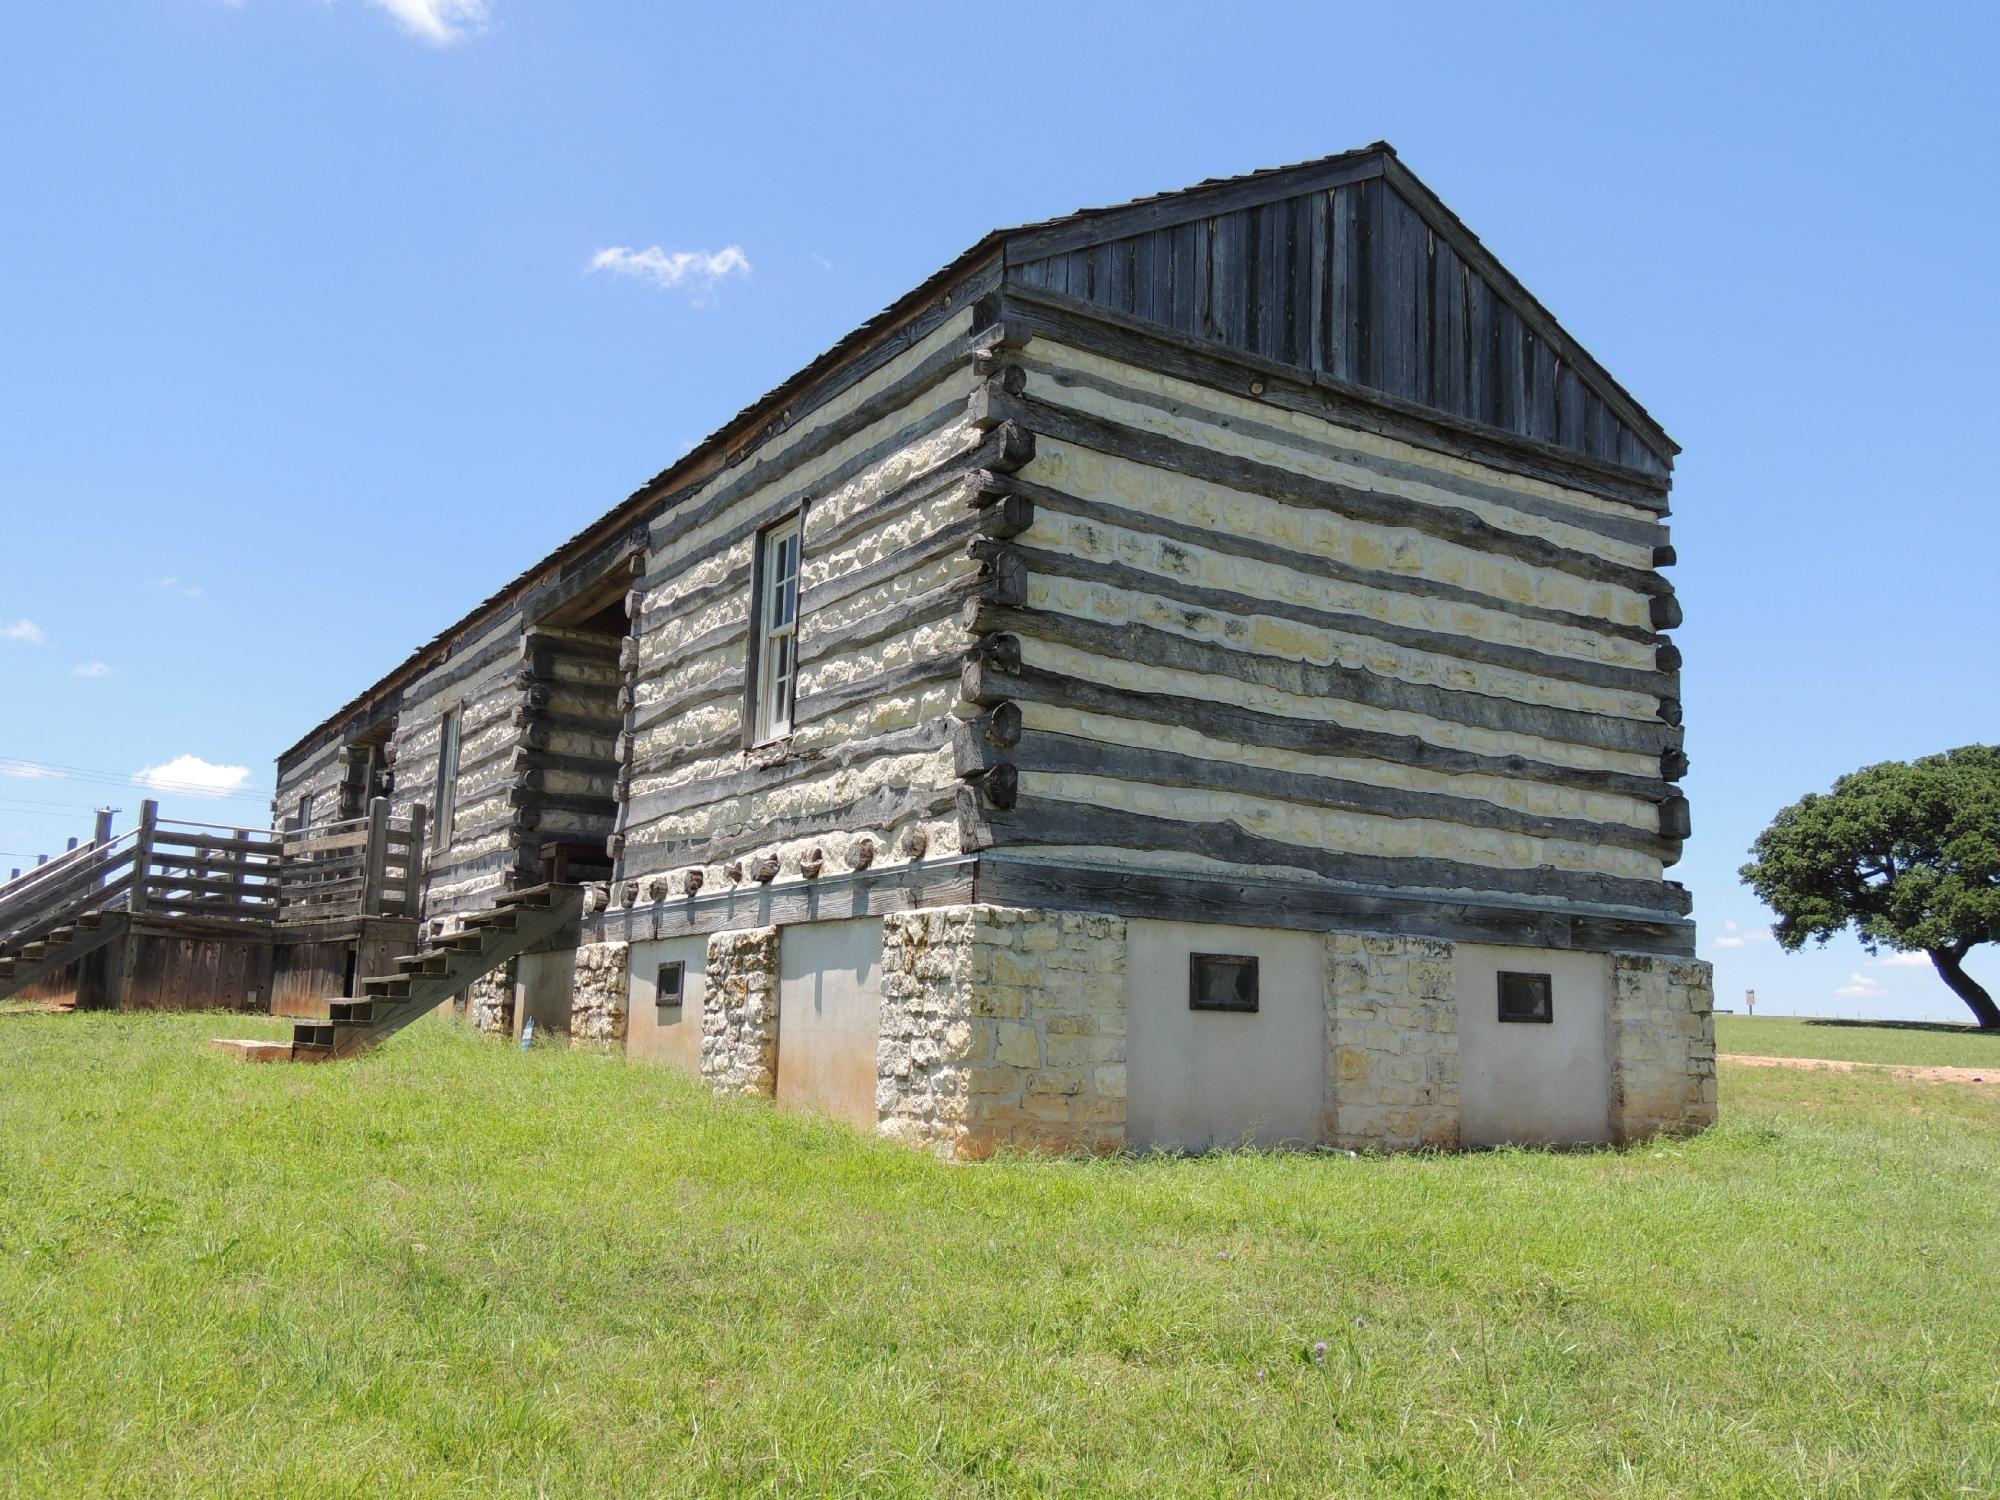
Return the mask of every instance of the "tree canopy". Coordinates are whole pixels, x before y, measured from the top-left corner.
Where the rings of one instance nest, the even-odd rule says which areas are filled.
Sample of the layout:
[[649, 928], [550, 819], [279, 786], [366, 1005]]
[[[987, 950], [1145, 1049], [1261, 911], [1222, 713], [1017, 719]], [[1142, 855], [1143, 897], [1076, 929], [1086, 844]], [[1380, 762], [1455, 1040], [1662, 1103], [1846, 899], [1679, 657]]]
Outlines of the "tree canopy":
[[1787, 951], [1799, 951], [1809, 939], [1822, 944], [1851, 924], [1865, 950], [1925, 951], [1945, 983], [1970, 1007], [1982, 1028], [2000, 1028], [2000, 1007], [1963, 969], [1963, 958], [1977, 944], [2000, 941], [2000, 746], [1973, 745], [1907, 762], [1884, 762], [1841, 777], [1828, 794], [1810, 794], [1780, 811], [1752, 846], [1752, 858], [1739, 875], [1779, 917], [1773, 935]]

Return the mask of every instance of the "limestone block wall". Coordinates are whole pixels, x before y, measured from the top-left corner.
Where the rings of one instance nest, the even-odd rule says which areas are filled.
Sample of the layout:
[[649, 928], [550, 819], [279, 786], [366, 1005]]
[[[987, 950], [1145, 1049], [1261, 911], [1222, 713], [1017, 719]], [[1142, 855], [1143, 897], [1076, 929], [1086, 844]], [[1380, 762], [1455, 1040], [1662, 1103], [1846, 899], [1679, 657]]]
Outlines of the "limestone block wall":
[[623, 1048], [627, 1030], [630, 944], [620, 941], [581, 944], [576, 952], [574, 985], [570, 1017], [571, 1046], [607, 1050]]
[[514, 1028], [516, 981], [514, 960], [510, 960], [470, 984], [466, 999], [466, 1016], [475, 1030], [487, 1034], [510, 1035]]
[[1714, 1124], [1717, 1114], [1712, 969], [1706, 962], [1621, 953], [1614, 956], [1612, 1001], [1609, 1023], [1612, 1070], [1611, 1122], [1614, 1140], [1622, 1144], [1662, 1133], [1686, 1135]]
[[1459, 1144], [1459, 1049], [1456, 1019], [1454, 944], [1441, 940], [1342, 932], [1328, 935], [1328, 1139], [1335, 1145], [1358, 1150], [1453, 1149]]
[[884, 921], [878, 1108], [884, 1133], [952, 1156], [980, 1159], [1003, 1147], [1104, 1152], [1124, 1147], [1126, 1111], [1126, 929], [1122, 917], [965, 904], [890, 915]]
[[769, 1098], [775, 1091], [779, 1019], [780, 939], [777, 926], [712, 933], [708, 939], [701, 1058], [701, 1074], [715, 1092]]

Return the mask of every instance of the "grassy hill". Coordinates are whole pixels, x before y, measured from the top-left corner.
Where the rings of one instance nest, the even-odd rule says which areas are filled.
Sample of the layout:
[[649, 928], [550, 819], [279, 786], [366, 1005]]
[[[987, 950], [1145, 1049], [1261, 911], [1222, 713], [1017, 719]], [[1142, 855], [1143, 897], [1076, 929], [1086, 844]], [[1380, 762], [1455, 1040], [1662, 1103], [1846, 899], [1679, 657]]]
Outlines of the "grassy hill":
[[1716, 1022], [1718, 1049], [1729, 1053], [1933, 1067], [2000, 1068], [2000, 1033], [1983, 1032], [1969, 1025], [1923, 1022], [1862, 1021], [1825, 1018], [1718, 1016]]
[[246, 1066], [204, 1051], [208, 1036], [258, 1027], [209, 1017], [0, 1016], [0, 1493], [30, 1495], [755, 1495], [1928, 1496], [2000, 1493], [2000, 1093], [1724, 1065], [1724, 1126], [1700, 1139], [1621, 1152], [1375, 1159], [1330, 1155], [952, 1166], [824, 1124], [707, 1098], [671, 1074], [579, 1053], [521, 1052], [426, 1023], [359, 1064], [313, 1068]]

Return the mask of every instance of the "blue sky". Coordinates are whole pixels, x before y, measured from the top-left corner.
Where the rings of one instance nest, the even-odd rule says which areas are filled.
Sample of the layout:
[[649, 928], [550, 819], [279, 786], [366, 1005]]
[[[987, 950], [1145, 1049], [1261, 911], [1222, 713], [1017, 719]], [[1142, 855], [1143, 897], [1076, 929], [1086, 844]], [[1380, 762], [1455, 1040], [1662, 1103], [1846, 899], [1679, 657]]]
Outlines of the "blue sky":
[[[163, 798], [170, 816], [260, 823], [278, 749], [828, 344], [996, 226], [1386, 139], [1684, 444], [1675, 496], [1695, 836], [1683, 865], [1725, 1006], [1754, 986], [1762, 1010], [1963, 1019], [1929, 969], [1868, 962], [1852, 944], [1785, 958], [1733, 871], [1774, 809], [1857, 765], [1996, 738], [1992, 626], [1997, 315], [1990, 281], [2000, 108], [1986, 71], [2000, 39], [1991, 8], [1332, 6], [695, 7], [512, 0], [72, 0], [8, 10], [0, 45], [0, 760], [72, 768], [69, 776], [0, 775], [0, 867], [86, 832], [93, 803], [136, 808], [142, 769], [238, 793]], [[1982, 951], [1972, 969], [2000, 983], [2000, 957]]]

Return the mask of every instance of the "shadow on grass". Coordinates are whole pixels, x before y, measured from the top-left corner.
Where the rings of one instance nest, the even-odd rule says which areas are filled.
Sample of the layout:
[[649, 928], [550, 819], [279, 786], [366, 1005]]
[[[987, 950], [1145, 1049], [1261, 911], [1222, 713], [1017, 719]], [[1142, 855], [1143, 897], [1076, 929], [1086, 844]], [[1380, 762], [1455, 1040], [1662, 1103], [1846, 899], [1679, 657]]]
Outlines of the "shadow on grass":
[[2000, 1036], [2000, 1032], [1986, 1032], [1971, 1024], [1951, 1022], [1900, 1021], [1827, 1018], [1805, 1018], [1804, 1025], [1816, 1027], [1833, 1027], [1870, 1030], [1879, 1029], [1927, 1032], [1971, 1036], [1991, 1035]]

